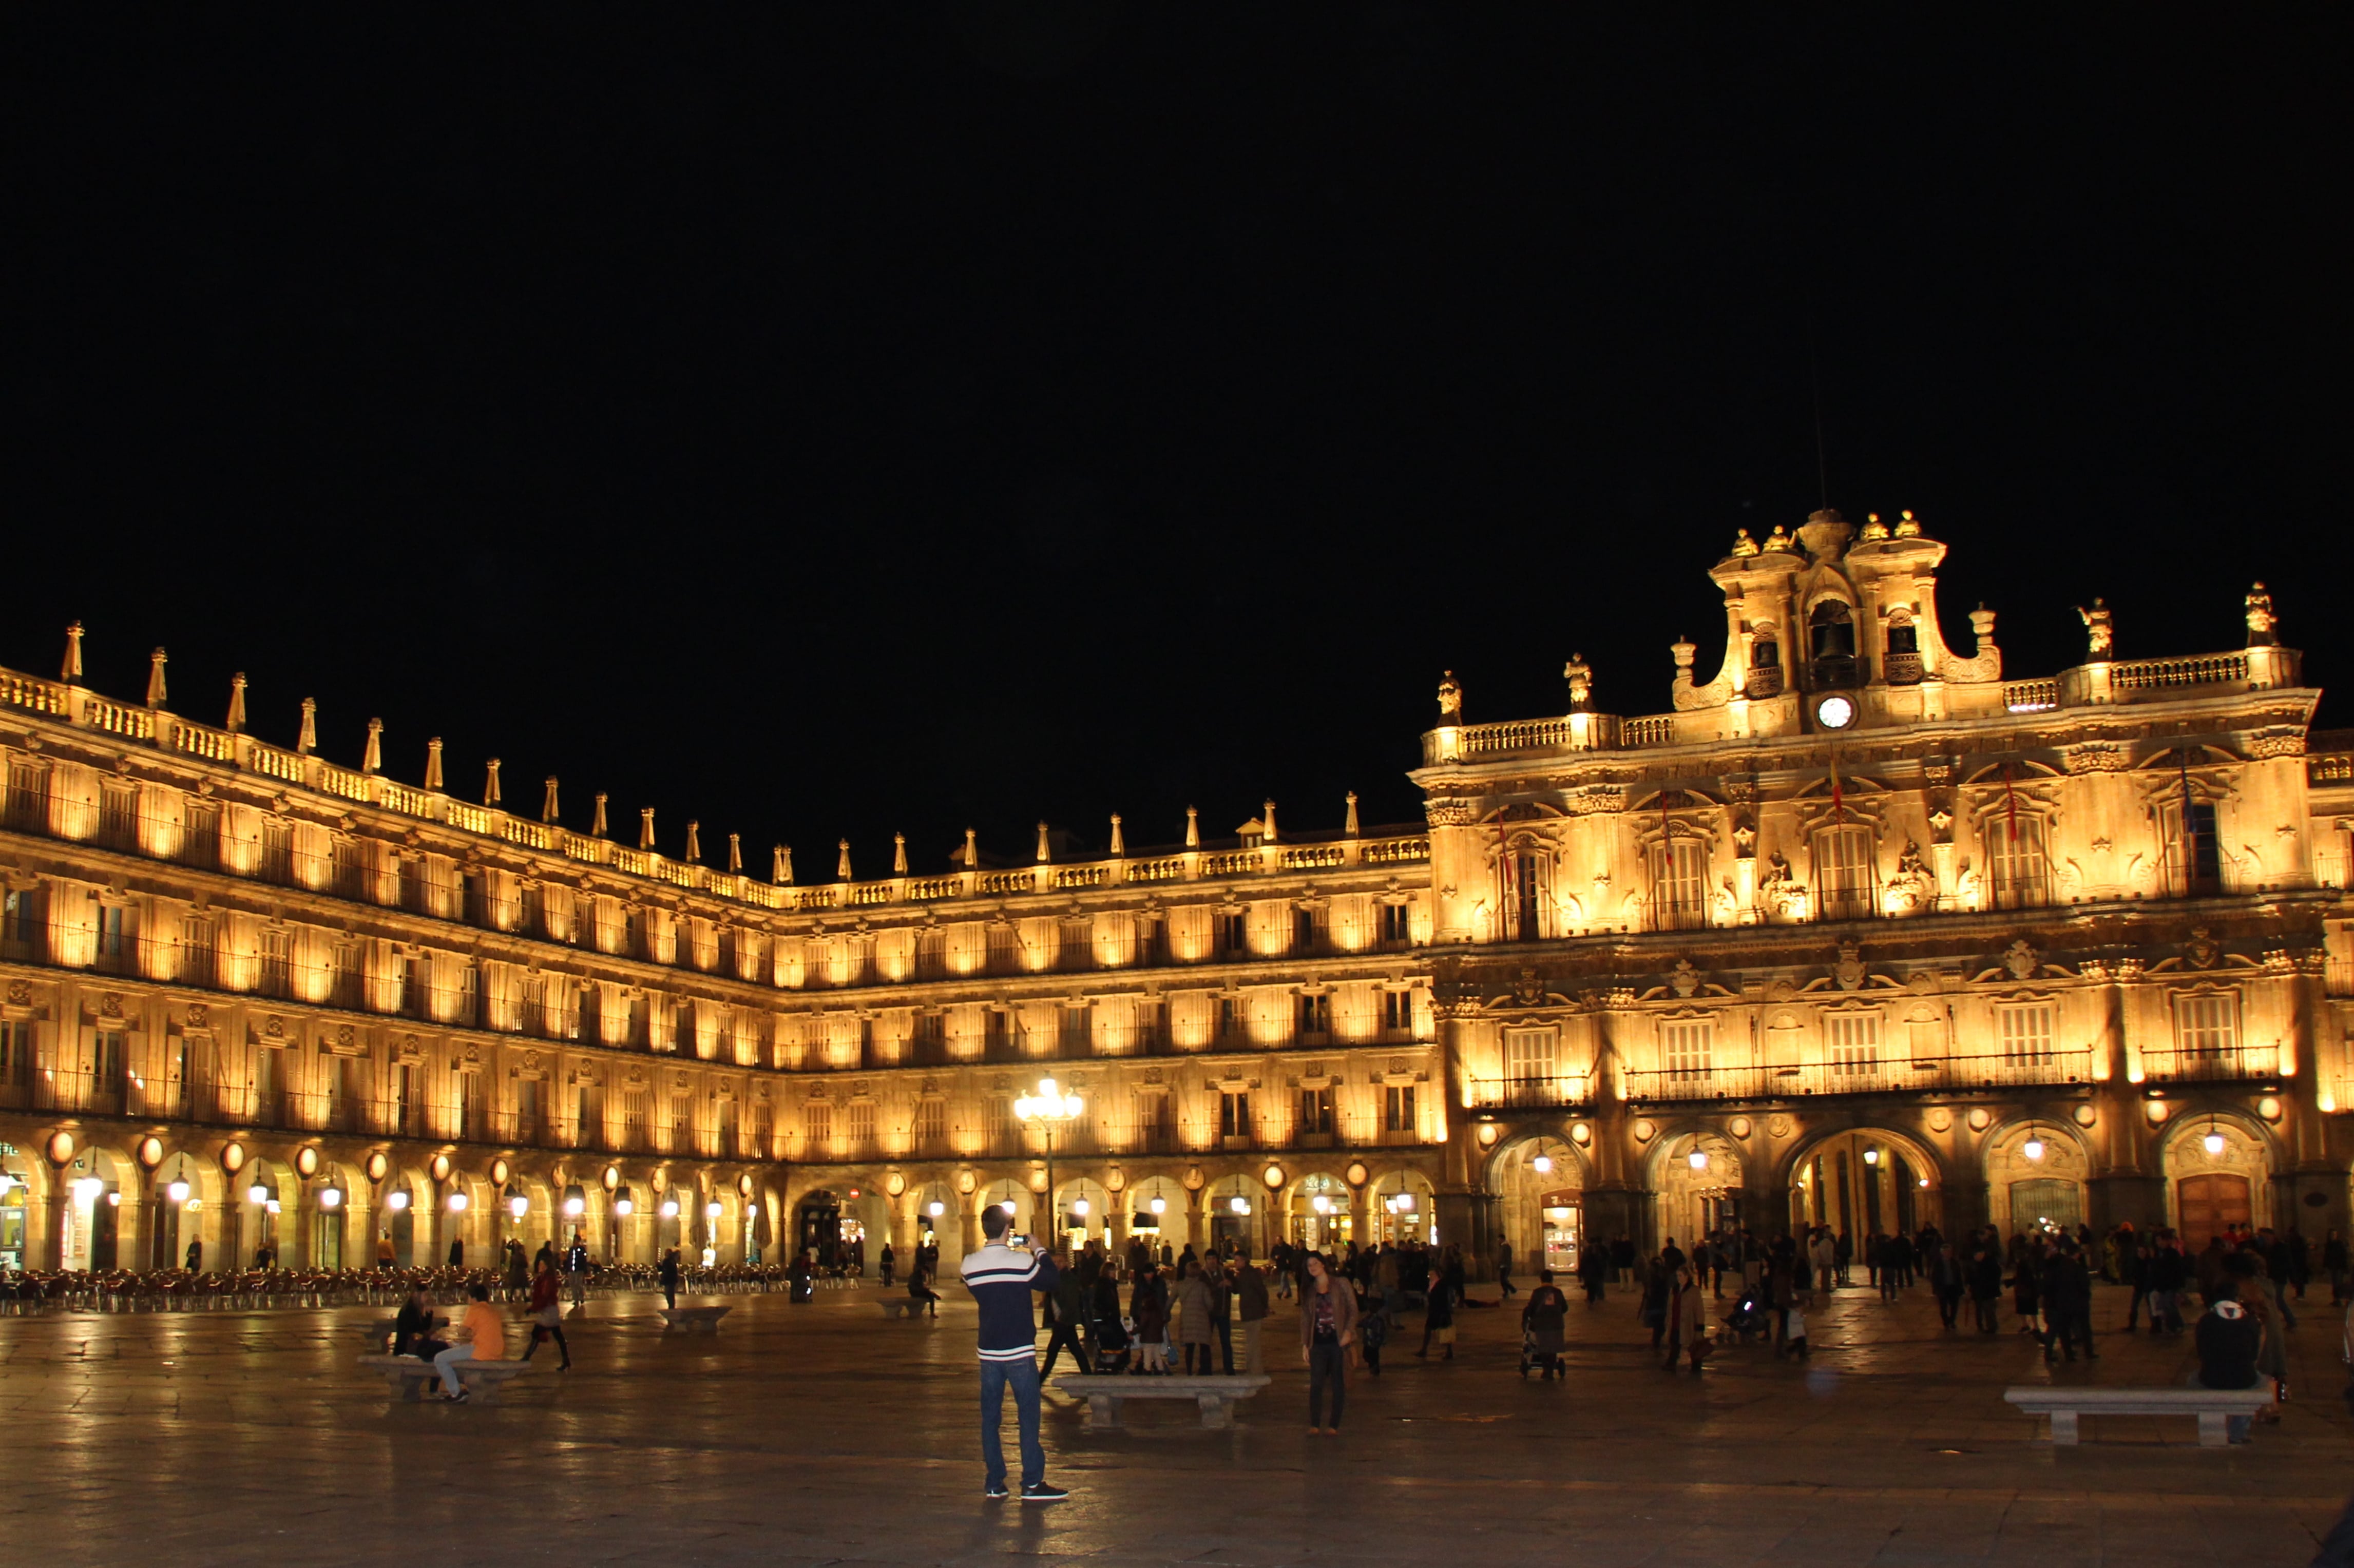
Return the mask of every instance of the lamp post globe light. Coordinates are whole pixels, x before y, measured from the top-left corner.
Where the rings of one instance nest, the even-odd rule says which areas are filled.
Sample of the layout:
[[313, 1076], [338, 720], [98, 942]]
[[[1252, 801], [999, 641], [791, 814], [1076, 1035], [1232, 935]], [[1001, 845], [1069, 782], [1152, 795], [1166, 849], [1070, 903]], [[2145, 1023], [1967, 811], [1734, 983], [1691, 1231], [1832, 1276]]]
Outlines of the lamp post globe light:
[[1040, 1080], [1035, 1095], [1021, 1097], [1014, 1104], [1014, 1115], [1026, 1126], [1036, 1126], [1044, 1131], [1045, 1139], [1047, 1205], [1050, 1216], [1048, 1236], [1050, 1247], [1059, 1251], [1062, 1219], [1056, 1201], [1054, 1176], [1055, 1135], [1057, 1128], [1068, 1126], [1084, 1113], [1084, 1102], [1076, 1093], [1065, 1095], [1052, 1077]]

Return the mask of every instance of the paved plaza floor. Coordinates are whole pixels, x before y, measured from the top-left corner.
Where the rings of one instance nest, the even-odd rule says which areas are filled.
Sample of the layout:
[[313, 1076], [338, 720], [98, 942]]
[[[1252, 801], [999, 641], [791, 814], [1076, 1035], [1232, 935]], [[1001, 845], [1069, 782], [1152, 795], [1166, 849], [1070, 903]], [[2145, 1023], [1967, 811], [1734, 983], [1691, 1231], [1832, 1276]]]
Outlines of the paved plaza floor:
[[1385, 1376], [1355, 1379], [1341, 1437], [1310, 1435], [1294, 1319], [1277, 1311], [1269, 1388], [1231, 1433], [1201, 1431], [1190, 1404], [1139, 1404], [1130, 1434], [1090, 1433], [1076, 1401], [1048, 1394], [1048, 1474], [1076, 1495], [1056, 1507], [983, 1502], [974, 1430], [973, 1311], [956, 1287], [937, 1321], [884, 1321], [871, 1288], [821, 1292], [813, 1304], [742, 1296], [717, 1337], [663, 1335], [652, 1297], [598, 1300], [569, 1328], [578, 1368], [559, 1375], [547, 1351], [494, 1407], [399, 1404], [354, 1365], [366, 1309], [0, 1319], [0, 1420], [7, 1436], [0, 1541], [17, 1564], [779, 1564], [963, 1563], [1007, 1559], [1235, 1565], [1749, 1564], [1826, 1568], [1852, 1563], [2304, 1564], [2354, 1484], [2354, 1426], [2340, 1402], [2337, 1315], [2315, 1297], [2295, 1338], [2288, 1412], [2243, 1448], [2200, 1450], [2187, 1418], [2087, 1420], [2085, 1445], [2057, 1450], [1999, 1398], [2006, 1383], [2052, 1379], [2155, 1384], [2183, 1375], [2190, 1342], [2120, 1333], [2124, 1293], [2100, 1292], [2100, 1361], [2050, 1369], [2006, 1312], [1998, 1336], [1946, 1335], [1925, 1291], [1892, 1308], [1857, 1289], [1810, 1314], [1812, 1361], [1799, 1367], [1756, 1348], [1725, 1350], [1701, 1376], [1662, 1373], [1623, 1296], [1596, 1313], [1574, 1303], [1568, 1382], [1521, 1381], [1516, 1312], [1467, 1309], [1454, 1362], [1416, 1361], [1418, 1326], [1387, 1351]]

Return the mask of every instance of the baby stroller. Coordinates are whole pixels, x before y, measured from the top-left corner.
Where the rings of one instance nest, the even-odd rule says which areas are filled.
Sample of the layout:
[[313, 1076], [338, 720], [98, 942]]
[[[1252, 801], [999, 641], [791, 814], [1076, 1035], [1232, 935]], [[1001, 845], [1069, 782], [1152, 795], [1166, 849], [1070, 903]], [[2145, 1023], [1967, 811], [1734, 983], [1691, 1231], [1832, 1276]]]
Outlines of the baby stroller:
[[1564, 1339], [1559, 1324], [1542, 1326], [1532, 1322], [1523, 1325], [1519, 1367], [1520, 1376], [1524, 1380], [1532, 1370], [1541, 1368], [1545, 1380], [1560, 1377], [1565, 1380], [1566, 1372], [1562, 1360]]
[[1749, 1342], [1753, 1336], [1770, 1336], [1772, 1327], [1770, 1311], [1762, 1298], [1762, 1287], [1747, 1287], [1743, 1291], [1734, 1307], [1723, 1319], [1727, 1328], [1741, 1344]]
[[1097, 1320], [1095, 1344], [1097, 1363], [1093, 1370], [1098, 1374], [1116, 1374], [1126, 1371], [1129, 1356], [1130, 1340], [1126, 1321], [1120, 1317], [1113, 1316]]

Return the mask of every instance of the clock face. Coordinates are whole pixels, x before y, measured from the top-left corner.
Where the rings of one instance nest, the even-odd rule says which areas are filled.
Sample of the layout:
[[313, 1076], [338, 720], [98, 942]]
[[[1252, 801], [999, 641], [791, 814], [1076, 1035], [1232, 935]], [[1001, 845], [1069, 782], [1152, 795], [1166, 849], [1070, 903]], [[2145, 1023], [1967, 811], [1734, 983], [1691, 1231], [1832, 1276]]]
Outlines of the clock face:
[[1823, 698], [1817, 706], [1817, 715], [1819, 723], [1828, 729], [1841, 729], [1850, 726], [1855, 715], [1854, 705], [1850, 699], [1842, 695], [1834, 694]]

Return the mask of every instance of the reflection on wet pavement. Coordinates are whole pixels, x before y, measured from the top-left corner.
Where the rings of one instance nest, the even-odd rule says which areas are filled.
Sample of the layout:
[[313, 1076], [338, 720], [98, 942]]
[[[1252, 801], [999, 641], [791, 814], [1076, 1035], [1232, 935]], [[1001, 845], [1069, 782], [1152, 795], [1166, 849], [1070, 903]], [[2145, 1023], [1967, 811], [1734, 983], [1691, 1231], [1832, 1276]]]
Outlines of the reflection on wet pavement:
[[[1189, 1404], [1132, 1404], [1129, 1434], [1087, 1432], [1077, 1402], [1048, 1394], [1049, 1472], [1076, 1493], [1056, 1508], [983, 1503], [974, 1436], [971, 1308], [951, 1299], [937, 1322], [882, 1321], [865, 1291], [822, 1292], [812, 1305], [742, 1296], [718, 1336], [666, 1336], [645, 1298], [596, 1302], [570, 1331], [578, 1370], [535, 1369], [492, 1408], [400, 1404], [353, 1365], [370, 1309], [0, 1319], [0, 1413], [11, 1438], [0, 1533], [31, 1562], [110, 1563], [909, 1563], [1017, 1555], [1106, 1563], [1287, 1564], [1341, 1556], [1353, 1566], [1548, 1558], [1576, 1563], [1934, 1563], [2005, 1559], [2168, 1568], [2178, 1563], [2304, 1563], [2354, 1480], [2335, 1313], [2315, 1296], [2291, 1344], [2292, 1398], [2285, 1420], [2244, 1449], [2200, 1450], [2187, 1420], [2087, 1420], [2084, 1446], [2056, 1451], [1999, 1396], [2009, 1382], [2170, 1383], [2189, 1371], [2189, 1340], [2103, 1332], [2099, 1361], [2049, 1366], [2006, 1311], [2000, 1334], [1944, 1334], [1925, 1292], [1891, 1308], [1856, 1289], [1809, 1313], [1813, 1359], [1778, 1362], [1765, 1346], [1725, 1346], [1702, 1376], [1661, 1372], [1627, 1298], [1573, 1309], [1566, 1383], [1518, 1378], [1516, 1312], [1466, 1309], [1454, 1362], [1419, 1361], [1394, 1337], [1381, 1378], [1355, 1376], [1341, 1438], [1306, 1433], [1304, 1376], [1281, 1302], [1267, 1339], [1275, 1383], [1230, 1433], [1199, 1430]], [[2121, 1324], [2125, 1294], [2104, 1288], [2096, 1308], [2104, 1330]]]

